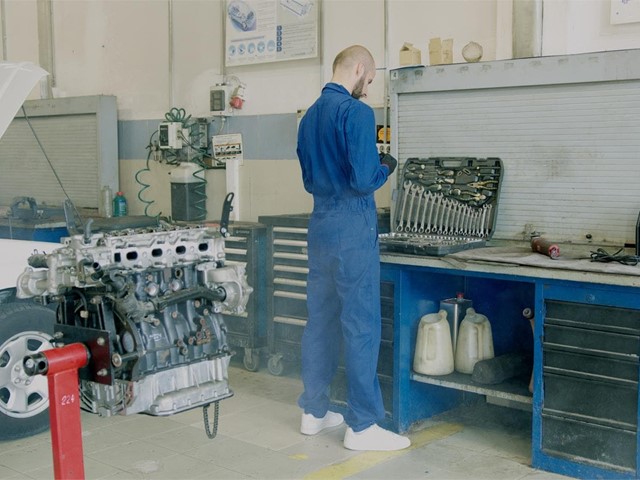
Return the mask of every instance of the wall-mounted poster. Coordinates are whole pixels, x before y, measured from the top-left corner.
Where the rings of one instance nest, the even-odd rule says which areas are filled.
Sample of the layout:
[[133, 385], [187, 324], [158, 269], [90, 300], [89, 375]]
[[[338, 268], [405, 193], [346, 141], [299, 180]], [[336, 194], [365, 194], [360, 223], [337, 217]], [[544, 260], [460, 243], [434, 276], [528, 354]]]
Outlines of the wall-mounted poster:
[[226, 0], [225, 4], [226, 26], [225, 44], [226, 48], [225, 66], [235, 66], [287, 60], [313, 58], [318, 55], [319, 33], [319, 0]]
[[640, 0], [611, 0], [611, 7], [610, 24], [620, 24], [640, 22]]

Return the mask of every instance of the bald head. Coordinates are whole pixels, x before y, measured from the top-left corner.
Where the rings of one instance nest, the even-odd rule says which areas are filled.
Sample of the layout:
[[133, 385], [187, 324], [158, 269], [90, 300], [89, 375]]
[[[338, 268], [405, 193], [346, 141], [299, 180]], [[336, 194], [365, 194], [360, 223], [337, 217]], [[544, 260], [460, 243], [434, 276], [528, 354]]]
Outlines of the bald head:
[[344, 69], [348, 69], [352, 68], [359, 63], [363, 64], [368, 71], [375, 70], [375, 63], [373, 57], [369, 51], [369, 50], [362, 46], [358, 45], [353, 45], [341, 51], [334, 60], [333, 65], [333, 70], [334, 74], [337, 70]]
[[375, 62], [369, 50], [360, 45], [353, 45], [341, 51], [334, 60], [333, 65], [333, 75], [332, 82], [341, 84], [356, 98], [366, 97], [367, 93], [367, 88], [375, 76]]

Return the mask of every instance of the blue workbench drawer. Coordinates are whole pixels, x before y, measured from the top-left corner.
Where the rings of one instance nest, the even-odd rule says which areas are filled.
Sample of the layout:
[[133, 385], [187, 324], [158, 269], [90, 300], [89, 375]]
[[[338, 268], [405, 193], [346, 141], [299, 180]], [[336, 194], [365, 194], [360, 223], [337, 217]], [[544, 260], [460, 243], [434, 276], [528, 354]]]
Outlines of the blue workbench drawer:
[[607, 467], [624, 472], [635, 473], [636, 467], [636, 432], [628, 430], [612, 428], [581, 421], [568, 419], [543, 413], [542, 448], [545, 453], [572, 461], [580, 460], [584, 463], [599, 467]]

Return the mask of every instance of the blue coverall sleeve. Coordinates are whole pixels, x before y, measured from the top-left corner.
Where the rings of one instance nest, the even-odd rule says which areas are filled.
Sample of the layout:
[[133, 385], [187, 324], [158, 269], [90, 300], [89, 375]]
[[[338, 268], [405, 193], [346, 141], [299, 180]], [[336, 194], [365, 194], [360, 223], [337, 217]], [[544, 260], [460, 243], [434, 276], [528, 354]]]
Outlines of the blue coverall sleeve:
[[312, 183], [312, 177], [310, 169], [302, 162], [302, 154], [299, 146], [300, 142], [298, 142], [298, 146], [296, 150], [299, 159], [300, 159], [302, 174], [303, 184], [305, 189], [308, 193], [312, 193], [311, 187]]
[[359, 104], [354, 102], [347, 112], [345, 130], [349, 169], [349, 183], [351, 188], [359, 194], [366, 195], [373, 193], [384, 184], [388, 176], [388, 169], [380, 163], [376, 146], [375, 125], [375, 118], [371, 108], [363, 104]]

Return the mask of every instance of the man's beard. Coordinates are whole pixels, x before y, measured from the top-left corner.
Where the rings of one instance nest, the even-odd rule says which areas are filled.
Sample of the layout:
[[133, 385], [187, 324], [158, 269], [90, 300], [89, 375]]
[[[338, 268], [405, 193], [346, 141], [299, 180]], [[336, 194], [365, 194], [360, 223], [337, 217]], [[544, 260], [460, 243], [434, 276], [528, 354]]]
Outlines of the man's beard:
[[354, 87], [352, 92], [351, 95], [352, 97], [358, 100], [364, 96], [366, 97], [367, 96], [363, 94], [363, 90], [365, 79], [365, 75], [363, 74]]

